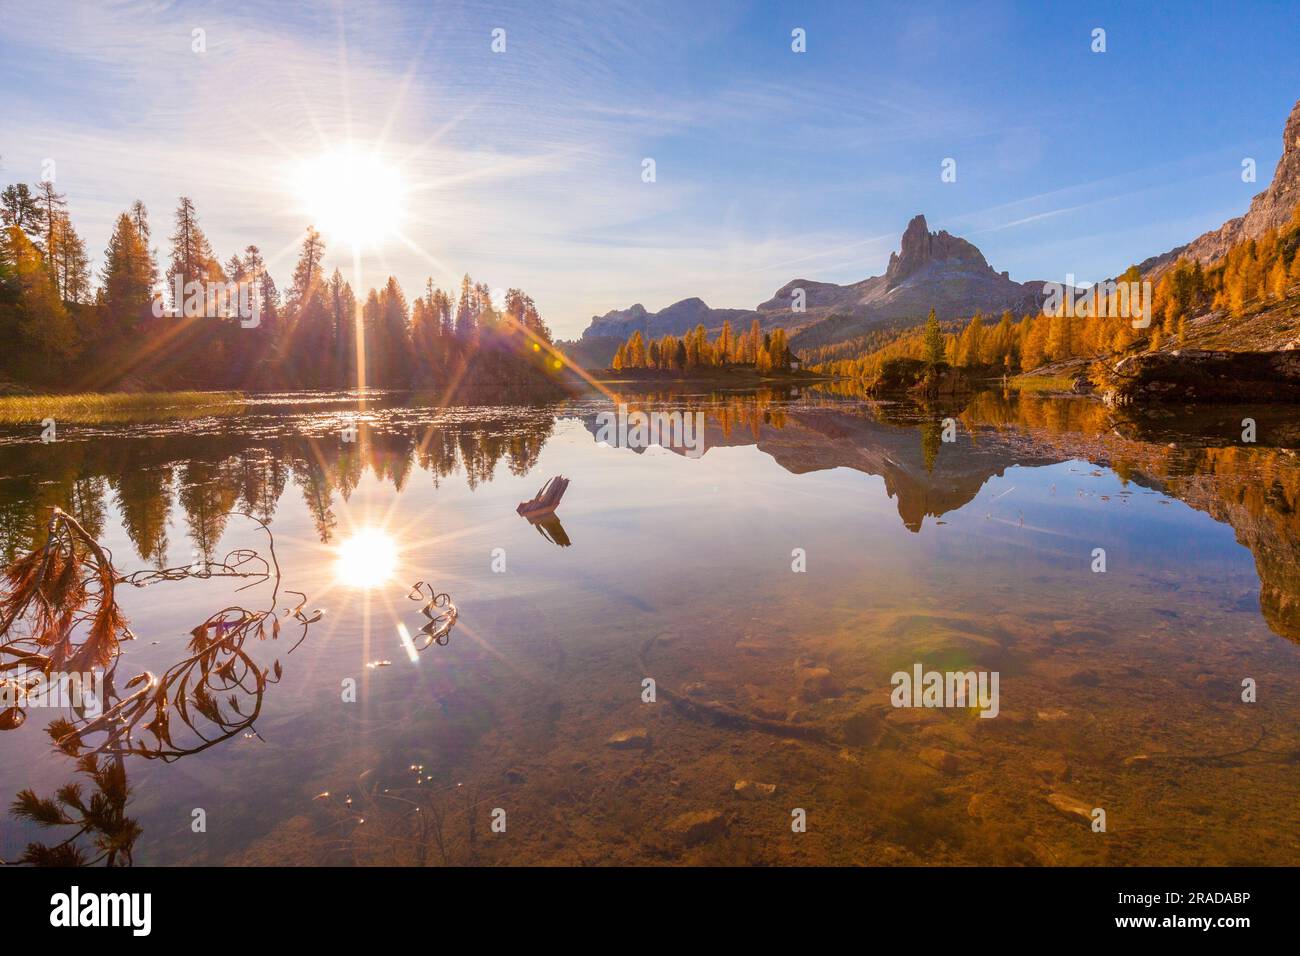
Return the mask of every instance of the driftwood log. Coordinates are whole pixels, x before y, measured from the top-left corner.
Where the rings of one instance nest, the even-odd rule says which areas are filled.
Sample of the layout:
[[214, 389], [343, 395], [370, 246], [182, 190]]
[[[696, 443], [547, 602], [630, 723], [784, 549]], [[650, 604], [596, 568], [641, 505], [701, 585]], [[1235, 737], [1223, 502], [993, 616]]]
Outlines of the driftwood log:
[[545, 483], [533, 499], [519, 504], [517, 508], [517, 513], [531, 520], [552, 514], [559, 505], [563, 496], [569, 485], [569, 480], [562, 476], [555, 476]]

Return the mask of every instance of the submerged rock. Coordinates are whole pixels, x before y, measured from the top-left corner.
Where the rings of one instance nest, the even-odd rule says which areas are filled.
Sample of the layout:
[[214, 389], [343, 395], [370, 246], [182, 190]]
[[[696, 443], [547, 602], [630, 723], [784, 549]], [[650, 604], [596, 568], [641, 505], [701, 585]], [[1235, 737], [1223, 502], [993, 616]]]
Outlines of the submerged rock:
[[842, 728], [846, 743], [857, 746], [872, 745], [878, 742], [883, 733], [883, 726], [881, 714], [875, 711], [869, 711], [852, 715], [845, 720]]
[[665, 829], [668, 834], [688, 845], [694, 845], [716, 837], [725, 832], [727, 828], [727, 819], [721, 812], [714, 810], [701, 810], [683, 814], [670, 821]]
[[938, 748], [924, 748], [918, 754], [918, 759], [924, 764], [936, 770], [946, 773], [954, 774], [960, 771], [961, 761], [954, 755]]
[[643, 728], [634, 728], [616, 733], [610, 736], [606, 742], [609, 747], [622, 750], [633, 749], [640, 749], [647, 750], [651, 748], [652, 741], [648, 731]]
[[1024, 845], [1037, 863], [1043, 866], [1058, 866], [1060, 861], [1056, 853], [1048, 846], [1040, 841], [1029, 838], [1025, 838]]
[[1066, 682], [1072, 686], [1095, 687], [1100, 685], [1102, 681], [1101, 675], [1095, 670], [1089, 668], [1085, 668], [1072, 673], [1066, 678]]
[[775, 784], [743, 780], [736, 781], [733, 787], [733, 791], [737, 797], [751, 800], [774, 796], [777, 788]]
[[1230, 680], [1222, 676], [1202, 673], [1196, 677], [1195, 682], [1196, 686], [1207, 691], [1216, 696], [1221, 695], [1230, 700], [1235, 699], [1236, 685]]
[[1093, 821], [1092, 813], [1093, 807], [1075, 798], [1059, 792], [1052, 792], [1046, 799], [1057, 810], [1067, 816], [1091, 826]]
[[1070, 771], [1068, 762], [1062, 753], [1052, 753], [1046, 756], [1033, 761], [1031, 769], [1048, 783], [1054, 783], [1058, 781], [1068, 781], [1070, 777]]
[[967, 812], [968, 816], [974, 819], [985, 819], [991, 815], [991, 807], [992, 799], [990, 795], [986, 793], [976, 793], [971, 795], [967, 805]]
[[799, 698], [807, 702], [813, 702], [827, 698], [837, 697], [842, 693], [842, 689], [833, 676], [829, 668], [823, 666], [799, 668], [796, 673], [796, 679]]

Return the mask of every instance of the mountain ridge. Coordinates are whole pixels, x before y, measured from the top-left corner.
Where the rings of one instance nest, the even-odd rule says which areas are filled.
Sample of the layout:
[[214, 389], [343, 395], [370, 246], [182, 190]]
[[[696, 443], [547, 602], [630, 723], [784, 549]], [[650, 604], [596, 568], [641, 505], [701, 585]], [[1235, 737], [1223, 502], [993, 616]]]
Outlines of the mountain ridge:
[[967, 315], [977, 309], [987, 312], [1037, 310], [1044, 297], [1042, 281], [1014, 282], [1005, 271], [996, 272], [973, 242], [944, 231], [931, 232], [923, 213], [910, 219], [884, 273], [845, 285], [802, 278], [791, 279], [754, 309], [714, 309], [697, 296], [681, 300], [653, 313], [640, 303], [593, 318], [577, 344], [594, 353], [610, 352], [635, 331], [652, 338], [681, 334], [702, 324], [711, 333], [728, 321], [738, 327], [757, 319], [764, 330], [779, 327], [792, 333], [792, 348], [801, 348], [844, 341], [875, 327], [904, 319], [923, 319], [933, 307], [941, 321]]

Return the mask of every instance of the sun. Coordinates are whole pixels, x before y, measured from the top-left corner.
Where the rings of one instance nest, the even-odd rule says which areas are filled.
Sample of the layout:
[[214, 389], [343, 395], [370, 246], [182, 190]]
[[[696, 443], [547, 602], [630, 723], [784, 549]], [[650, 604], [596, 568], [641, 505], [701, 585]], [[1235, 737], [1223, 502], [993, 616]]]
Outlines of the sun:
[[346, 148], [329, 152], [304, 163], [295, 171], [294, 179], [304, 206], [314, 226], [329, 238], [355, 245], [376, 244], [396, 233], [402, 221], [406, 195], [406, 187], [399, 170], [381, 159], [378, 155], [355, 148]]
[[339, 544], [336, 553], [335, 575], [338, 582], [344, 585], [362, 589], [374, 588], [389, 581], [396, 570], [397, 558], [397, 546], [389, 535], [377, 528], [362, 528]]

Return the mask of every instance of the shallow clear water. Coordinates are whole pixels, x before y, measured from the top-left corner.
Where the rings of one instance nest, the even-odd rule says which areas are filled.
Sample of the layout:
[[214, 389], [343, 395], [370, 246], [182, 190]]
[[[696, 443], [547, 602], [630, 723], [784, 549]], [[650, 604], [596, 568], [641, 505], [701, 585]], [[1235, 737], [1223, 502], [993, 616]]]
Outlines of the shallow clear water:
[[[642, 407], [705, 413], [705, 454], [614, 448], [596, 441], [603, 396], [551, 407], [442, 408], [382, 395], [365, 410], [355, 443], [340, 436], [356, 408], [346, 395], [273, 396], [192, 420], [66, 425], [49, 445], [33, 430], [8, 429], [0, 443], [0, 544], [8, 560], [41, 542], [49, 505], [77, 514], [123, 570], [188, 565], [266, 541], [245, 511], [269, 522], [285, 588], [327, 612], [291, 654], [296, 628], [249, 649], [265, 667], [279, 659], [284, 677], [265, 691], [255, 729], [173, 762], [126, 756], [137, 863], [1244, 863], [1295, 864], [1299, 859], [1300, 461], [1292, 448], [1239, 443], [1230, 412], [1162, 423], [1117, 420], [1091, 400], [980, 396], [963, 409], [931, 410], [813, 393], [643, 396]], [[269, 583], [238, 594], [229, 580], [186, 580], [118, 590], [138, 640], [124, 646], [118, 675], [161, 672], [182, 655], [191, 628], [227, 604], [265, 601]], [[59, 712], [33, 707], [23, 727], [0, 735], [0, 801], [28, 786], [44, 796], [76, 777], [73, 759], [53, 751], [44, 729]], [[997, 718], [961, 708], [893, 708], [891, 675], [919, 663], [927, 670], [995, 671], [1001, 676]], [[397, 626], [416, 634], [424, 619], [406, 591], [418, 579], [450, 594], [460, 613], [449, 643], [409, 656]], [[538, 529], [514, 510], [557, 474], [572, 480], [554, 523]], [[29, 840], [55, 837], [9, 815], [0, 820], [0, 856], [11, 860]], [[1068, 807], [1105, 810], [1104, 833]], [[791, 832], [793, 810], [805, 811], [807, 832]], [[955, 419], [955, 442], [942, 441], [942, 418]], [[742, 779], [776, 786], [773, 792], [734, 787]], [[656, 701], [643, 702], [644, 678], [656, 681]], [[1244, 679], [1257, 686], [1257, 701], [1242, 702]], [[611, 746], [610, 737], [630, 730], [632, 746]]]

